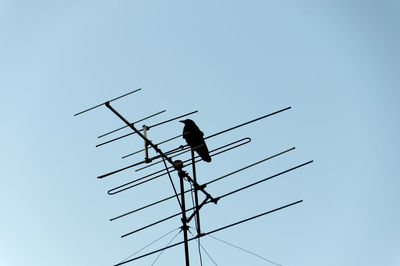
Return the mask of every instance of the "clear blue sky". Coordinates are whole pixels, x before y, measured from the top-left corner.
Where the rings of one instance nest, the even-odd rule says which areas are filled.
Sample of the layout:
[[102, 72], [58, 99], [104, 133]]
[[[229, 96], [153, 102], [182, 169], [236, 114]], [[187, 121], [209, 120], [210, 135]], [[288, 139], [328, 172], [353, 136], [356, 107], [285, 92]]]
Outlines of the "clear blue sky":
[[[19, 1], [0, 0], [0, 92], [1, 100], [0, 163], [1, 169], [0, 188], [0, 266], [69, 266], [114, 265], [154, 239], [179, 226], [180, 220], [176, 219], [123, 239], [119, 235], [178, 211], [177, 203], [173, 201], [111, 223], [108, 219], [172, 193], [166, 177], [115, 196], [108, 196], [106, 190], [144, 174], [130, 170], [100, 181], [96, 176], [142, 159], [142, 155], [121, 161], [120, 157], [143, 146], [139, 138], [131, 137], [101, 148], [95, 148], [99, 134], [124, 125], [104, 107], [76, 118], [73, 114], [85, 108], [137, 88], [142, 88], [141, 92], [116, 102], [114, 106], [131, 121], [165, 109], [166, 113], [147, 122], [152, 124], [186, 112], [200, 110], [192, 118], [207, 135], [288, 106], [291, 110], [207, 141], [211, 149], [243, 137], [252, 137], [252, 143], [213, 159], [211, 164], [198, 163], [199, 180], [204, 182], [245, 165], [294, 146], [296, 150], [242, 173], [209, 186], [209, 192], [218, 195], [312, 159], [312, 164], [202, 209], [203, 231], [208, 231], [300, 199], [305, 200], [301, 204], [215, 234], [219, 238], [233, 243], [286, 266], [345, 266], [400, 265], [399, 158], [400, 4], [397, 0], [281, 1]], [[201, 243], [218, 265], [273, 265], [205, 236]], [[183, 124], [174, 122], [149, 131], [149, 136], [156, 142], [180, 133]], [[184, 265], [182, 246], [164, 253], [155, 265]], [[196, 245], [191, 243], [192, 265], [199, 265]], [[150, 265], [156, 256], [152, 256], [128, 265]], [[164, 146], [170, 148], [183, 144], [182, 139]], [[204, 265], [214, 265], [204, 253]], [[171, 236], [152, 248], [164, 246]]]

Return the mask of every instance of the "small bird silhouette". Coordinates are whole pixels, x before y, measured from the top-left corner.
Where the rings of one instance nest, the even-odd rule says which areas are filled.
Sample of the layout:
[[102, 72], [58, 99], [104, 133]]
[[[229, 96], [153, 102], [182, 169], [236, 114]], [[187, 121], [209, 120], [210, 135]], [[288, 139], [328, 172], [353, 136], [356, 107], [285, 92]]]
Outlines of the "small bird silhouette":
[[180, 122], [184, 123], [183, 136], [187, 143], [192, 149], [198, 153], [198, 154], [202, 159], [203, 160], [207, 162], [211, 162], [211, 158], [207, 147], [203, 137], [204, 135], [203, 133], [194, 122], [192, 119], [181, 120]]

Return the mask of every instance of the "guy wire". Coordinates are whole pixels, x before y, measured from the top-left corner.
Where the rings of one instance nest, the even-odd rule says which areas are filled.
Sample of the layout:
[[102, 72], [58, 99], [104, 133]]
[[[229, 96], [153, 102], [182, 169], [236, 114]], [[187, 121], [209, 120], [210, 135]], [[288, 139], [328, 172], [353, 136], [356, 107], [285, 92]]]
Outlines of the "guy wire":
[[255, 253], [240, 247], [228, 242], [211, 235], [208, 235], [209, 237], [214, 238], [214, 239], [231, 246], [250, 254], [256, 257], [261, 258], [261, 259], [278, 266], [284, 266], [282, 265], [277, 263], [271, 260], [265, 258]]
[[[217, 264], [207, 251], [204, 247], [204, 246], [200, 244], [201, 247], [206, 254], [213, 263], [215, 266], [219, 266]], [[189, 229], [190, 234], [194, 237], [193, 232], [192, 234], [190, 230]]]
[[[162, 250], [154, 261], [151, 265], [152, 266], [153, 266], [163, 253], [165, 250], [166, 249]], [[166, 246], [169, 246], [174, 239], [179, 235], [182, 230], [180, 230], [167, 244]]]
[[122, 263], [128, 260], [135, 255], [148, 247], [158, 241], [175, 231], [179, 230], [181, 228], [176, 228], [172, 230], [160, 237], [153, 241], [137, 251], [132, 254], [128, 257], [121, 261], [120, 263]]

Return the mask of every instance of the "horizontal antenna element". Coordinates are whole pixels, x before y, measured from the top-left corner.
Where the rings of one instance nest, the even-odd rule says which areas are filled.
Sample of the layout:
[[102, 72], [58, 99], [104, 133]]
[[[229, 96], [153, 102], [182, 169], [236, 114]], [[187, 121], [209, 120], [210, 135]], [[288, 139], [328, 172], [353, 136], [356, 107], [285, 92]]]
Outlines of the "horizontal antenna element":
[[[178, 138], [183, 136], [183, 134], [180, 134], [180, 135], [173, 137], [163, 141], [156, 144], [157, 146], [165, 143]], [[145, 150], [146, 149], [142, 149], [134, 152], [121, 157], [123, 159], [133, 155], [141, 152]]]
[[204, 138], [205, 139], [211, 138], [215, 136], [219, 135], [232, 130], [243, 126], [257, 121], [268, 117], [279, 113], [287, 110], [291, 109], [291, 107], [287, 107], [287, 108], [282, 109], [266, 115], [260, 117], [247, 122], [241, 124], [230, 128], [217, 133], [211, 135]]
[[[138, 123], [155, 116], [160, 114], [166, 112], [166, 110], [162, 110], [164, 111], [161, 111], [146, 117], [136, 121], [131, 124], [135, 124]], [[109, 132], [103, 134], [97, 137], [100, 138], [106, 136], [110, 134], [118, 131], [128, 127], [128, 125], [125, 125], [125, 126], [118, 128]]]
[[84, 113], [99, 107], [106, 104], [107, 102], [111, 102], [126, 96], [141, 90], [141, 88], [134, 90], [123, 95], [117, 97], [110, 100], [97, 105], [89, 108], [80, 112], [79, 112], [73, 115], [76, 116], [77, 116]]

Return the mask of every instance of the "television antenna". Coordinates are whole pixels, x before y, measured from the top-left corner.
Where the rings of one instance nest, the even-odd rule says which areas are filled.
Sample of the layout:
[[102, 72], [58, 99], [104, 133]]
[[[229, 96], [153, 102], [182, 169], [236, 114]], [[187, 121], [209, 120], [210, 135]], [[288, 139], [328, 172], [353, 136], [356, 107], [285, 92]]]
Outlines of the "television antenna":
[[[144, 148], [122, 156], [123, 159], [142, 152], [145, 156], [144, 160], [126, 166], [101, 175], [96, 178], [102, 179], [131, 168], [141, 166], [136, 172], [163, 163], [163, 168], [120, 185], [108, 190], [108, 195], [114, 195], [129, 190], [163, 176], [168, 175], [174, 194], [147, 204], [109, 219], [112, 221], [120, 219], [131, 214], [136, 213], [161, 203], [175, 198], [178, 202], [180, 211], [149, 224], [126, 233], [120, 237], [123, 238], [159, 224], [180, 215], [182, 224], [180, 228], [183, 235], [183, 240], [152, 251], [142, 255], [127, 259], [114, 265], [123, 265], [154, 254], [161, 253], [165, 250], [184, 244], [185, 265], [190, 266], [189, 248], [188, 243], [194, 240], [198, 240], [200, 250], [200, 239], [205, 236], [211, 235], [217, 232], [301, 203], [301, 199], [276, 208], [207, 232], [201, 231], [200, 211], [204, 206], [211, 203], [216, 204], [221, 200], [229, 196], [312, 163], [312, 160], [303, 163], [229, 192], [218, 196], [212, 195], [206, 189], [208, 185], [280, 156], [296, 148], [292, 147], [230, 172], [203, 184], [198, 184], [196, 173], [196, 163], [203, 160], [193, 152], [199, 147], [192, 147], [187, 144], [165, 151], [161, 150], [160, 146], [175, 139], [182, 137], [187, 133], [172, 136], [158, 143], [153, 143], [148, 136], [149, 130], [176, 120], [195, 114], [197, 110], [167, 119], [158, 123], [137, 128], [136, 124], [164, 113], [166, 109], [131, 122], [127, 119], [112, 106], [111, 102], [140, 91], [140, 88], [74, 114], [77, 116], [101, 107], [105, 107], [109, 110], [126, 125], [99, 135], [98, 139], [115, 133], [125, 128], [131, 128], [131, 132], [97, 144], [96, 148], [133, 135], [139, 136], [144, 143]], [[206, 140], [266, 118], [291, 109], [291, 107], [287, 107], [217, 132], [203, 138]], [[214, 157], [251, 142], [250, 137], [245, 137], [210, 150], [210, 156]], [[190, 208], [186, 207], [185, 193], [194, 193], [194, 206]], [[189, 224], [193, 221], [195, 222], [196, 234], [189, 238]], [[179, 179], [179, 192], [171, 176], [172, 172], [177, 172]], [[190, 152], [190, 158], [183, 161], [172, 158]], [[149, 156], [149, 149], [156, 151], [156, 156]], [[191, 166], [191, 175], [184, 169]], [[190, 184], [191, 189], [185, 189], [186, 183]], [[200, 203], [199, 199], [200, 193], [204, 198]]]

